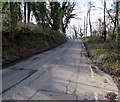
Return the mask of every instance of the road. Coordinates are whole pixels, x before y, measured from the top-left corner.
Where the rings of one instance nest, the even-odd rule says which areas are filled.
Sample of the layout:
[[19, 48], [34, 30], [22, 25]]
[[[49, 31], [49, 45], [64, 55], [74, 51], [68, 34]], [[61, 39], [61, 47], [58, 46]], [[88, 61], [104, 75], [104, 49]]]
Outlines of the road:
[[51, 50], [45, 52], [41, 54], [36, 55], [29, 59], [25, 61], [20, 62], [6, 69], [4, 69], [2, 74], [3, 80], [2, 84], [3, 86], [2, 91], [0, 95], [2, 95], [3, 100], [106, 100], [108, 99], [104, 96], [109, 92], [113, 92], [117, 94], [118, 94], [118, 89], [109, 75], [102, 71], [100, 71], [98, 67], [93, 65], [92, 61], [88, 58], [83, 44], [81, 40], [76, 39], [74, 40], [68, 40], [67, 42], [60, 46]]

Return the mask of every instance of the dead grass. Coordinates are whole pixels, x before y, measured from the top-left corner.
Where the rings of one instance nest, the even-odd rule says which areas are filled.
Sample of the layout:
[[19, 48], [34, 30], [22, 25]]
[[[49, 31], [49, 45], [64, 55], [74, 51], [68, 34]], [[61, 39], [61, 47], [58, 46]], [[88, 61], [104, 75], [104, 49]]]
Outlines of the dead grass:
[[111, 75], [113, 75], [116, 80], [117, 80], [119, 88], [120, 88], [120, 84], [119, 86], [120, 80], [120, 54], [118, 48], [117, 50], [117, 45], [115, 41], [110, 40], [108, 39], [105, 43], [101, 38], [97, 37], [89, 37], [84, 40], [84, 41], [87, 46], [89, 51], [92, 58], [93, 60], [94, 58], [94, 62], [101, 66], [102, 66], [102, 70], [103, 70]]

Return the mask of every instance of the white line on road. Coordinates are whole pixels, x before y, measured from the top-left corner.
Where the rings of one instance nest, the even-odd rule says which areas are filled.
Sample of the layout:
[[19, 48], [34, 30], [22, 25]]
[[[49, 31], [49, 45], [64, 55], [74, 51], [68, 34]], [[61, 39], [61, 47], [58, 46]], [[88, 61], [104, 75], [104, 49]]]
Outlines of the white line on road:
[[91, 77], [94, 78], [93, 71], [93, 70], [90, 65], [91, 75]]
[[83, 43], [82, 44], [82, 45], [85, 50], [85, 47]]
[[95, 97], [95, 100], [98, 100], [98, 94], [96, 93], [94, 93]]

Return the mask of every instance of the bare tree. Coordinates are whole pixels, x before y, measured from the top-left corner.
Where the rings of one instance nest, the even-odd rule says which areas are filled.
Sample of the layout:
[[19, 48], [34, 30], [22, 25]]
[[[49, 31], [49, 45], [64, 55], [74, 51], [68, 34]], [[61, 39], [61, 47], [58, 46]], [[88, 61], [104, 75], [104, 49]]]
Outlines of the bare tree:
[[26, 24], [26, 7], [27, 3], [25, 1], [24, 3], [24, 21]]
[[119, 40], [120, 40], [119, 27], [119, 17], [118, 19], [119, 13], [119, 2], [120, 1], [116, 0], [116, 41], [119, 42], [120, 42]]
[[100, 18], [98, 19], [99, 23], [99, 34], [101, 37], [102, 33], [102, 28], [101, 30], [102, 24], [102, 19]]
[[86, 36], [87, 38], [87, 34], [88, 22], [88, 16], [89, 12], [87, 12], [86, 24]]
[[92, 36], [92, 30], [91, 17], [91, 9], [92, 3], [91, 5], [91, 0], [90, 0], [89, 4], [89, 8], [88, 12], [89, 16], [89, 23], [91, 36]]
[[85, 23], [86, 19], [84, 15], [84, 39], [86, 35], [85, 32], [86, 34], [86, 27]]
[[70, 27], [73, 29], [75, 35], [74, 35], [77, 40], [78, 36], [78, 30], [76, 26], [74, 25]]
[[104, 42], [106, 39], [106, 25], [105, 12], [106, 4], [106, 0], [104, 0], [104, 28], [103, 32], [104, 38]]

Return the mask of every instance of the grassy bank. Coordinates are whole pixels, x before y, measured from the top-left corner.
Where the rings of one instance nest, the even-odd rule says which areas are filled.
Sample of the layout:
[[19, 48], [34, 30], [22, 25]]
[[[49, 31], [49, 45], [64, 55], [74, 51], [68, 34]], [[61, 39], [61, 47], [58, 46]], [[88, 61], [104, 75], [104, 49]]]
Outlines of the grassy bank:
[[84, 41], [87, 47], [91, 57], [96, 64], [102, 67], [100, 67], [100, 68], [111, 75], [113, 75], [116, 79], [118, 83], [119, 88], [120, 86], [119, 84], [120, 80], [120, 53], [118, 51], [116, 42], [111, 40], [107, 40], [106, 42], [102, 41], [104, 40], [98, 37], [89, 37], [84, 40]]
[[54, 46], [55, 46], [63, 42], [67, 39], [65, 35], [60, 33], [60, 32], [52, 30], [49, 28], [44, 28], [44, 29], [37, 25], [31, 24], [26, 24], [19, 22], [17, 27], [16, 27], [14, 31], [9, 28], [11, 27], [7, 26], [3, 26], [2, 31], [2, 62], [3, 64], [6, 63], [13, 61], [17, 59], [23, 58], [24, 57], [41, 51], [51, 47]]

